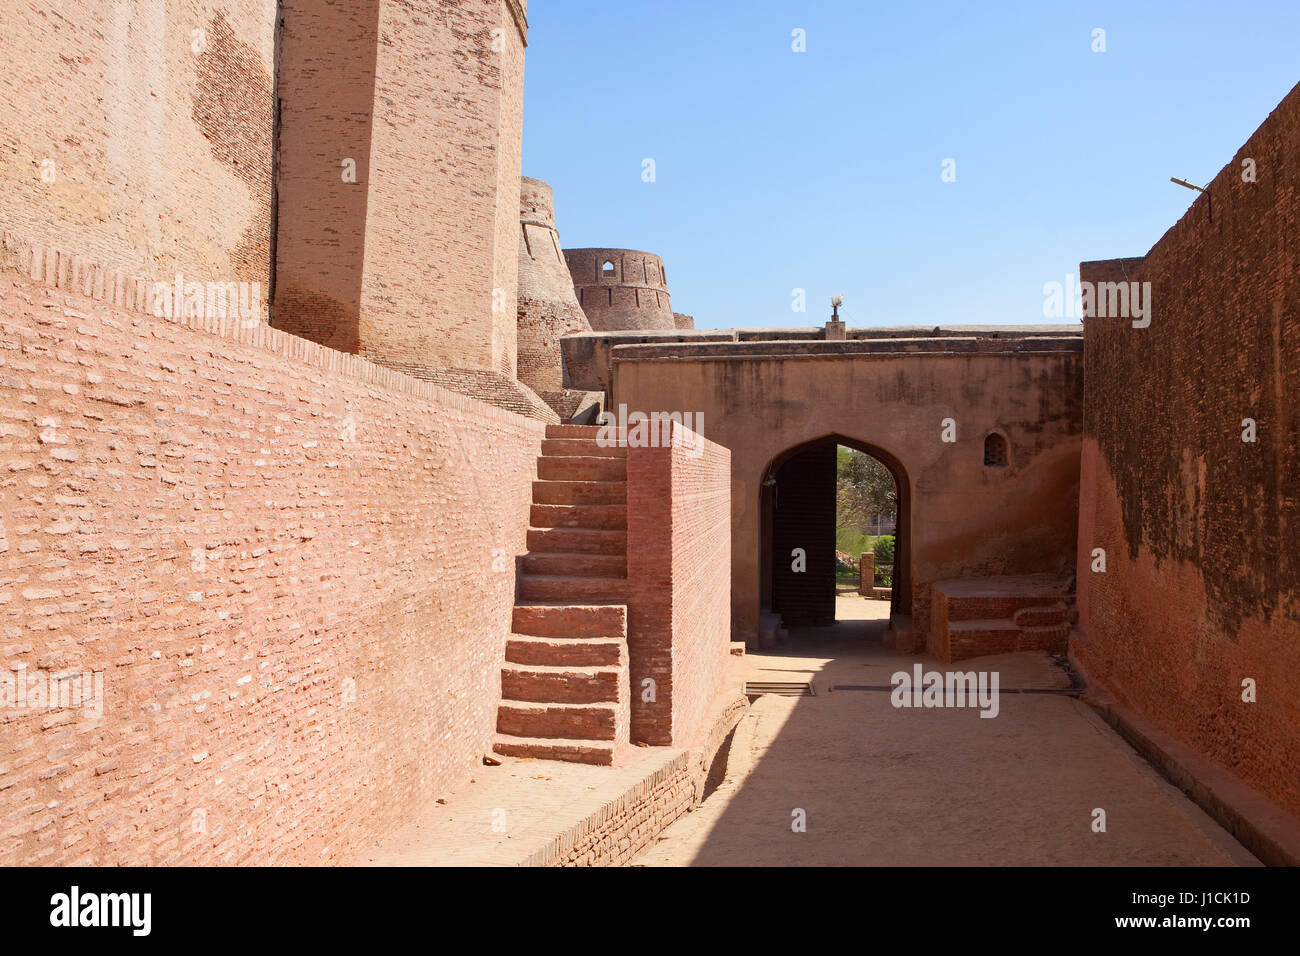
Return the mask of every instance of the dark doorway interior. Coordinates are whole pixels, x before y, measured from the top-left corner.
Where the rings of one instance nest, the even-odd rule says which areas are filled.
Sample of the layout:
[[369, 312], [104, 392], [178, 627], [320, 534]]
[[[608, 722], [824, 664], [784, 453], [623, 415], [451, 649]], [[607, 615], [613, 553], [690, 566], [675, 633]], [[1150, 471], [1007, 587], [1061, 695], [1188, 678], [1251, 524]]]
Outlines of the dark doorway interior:
[[834, 434], [788, 451], [771, 462], [761, 486], [760, 505], [762, 512], [762, 610], [778, 613], [786, 627], [833, 625], [836, 619], [837, 447], [844, 446], [863, 452], [883, 464], [893, 478], [895, 499], [895, 551], [891, 579], [890, 614], [910, 614], [909, 530], [908, 488], [900, 462], [881, 450]]

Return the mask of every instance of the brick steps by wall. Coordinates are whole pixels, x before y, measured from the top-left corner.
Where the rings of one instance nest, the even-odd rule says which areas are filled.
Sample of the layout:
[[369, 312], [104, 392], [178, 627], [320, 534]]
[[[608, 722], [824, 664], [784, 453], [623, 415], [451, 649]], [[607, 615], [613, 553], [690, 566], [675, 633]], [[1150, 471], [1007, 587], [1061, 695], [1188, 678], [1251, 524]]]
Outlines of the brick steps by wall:
[[611, 638], [626, 639], [626, 607], [621, 605], [536, 604], [517, 603], [512, 618], [512, 629], [515, 634], [535, 637], [564, 639], [577, 638]]
[[497, 729], [499, 733], [520, 737], [564, 738], [614, 742], [618, 727], [618, 704], [605, 702], [560, 704], [544, 702], [503, 700], [499, 708]]
[[625, 555], [627, 538], [625, 529], [539, 528], [530, 528], [527, 533], [527, 545], [530, 552], [575, 552]]
[[977, 656], [1032, 650], [1063, 652], [1067, 649], [1073, 595], [1068, 592], [1069, 580], [1058, 576], [1040, 575], [1000, 576], [939, 582], [934, 585], [932, 607], [934, 649], [943, 660], [954, 661]]
[[508, 663], [502, 670], [502, 696], [508, 700], [541, 703], [614, 703], [618, 701], [621, 682], [626, 682], [626, 668], [622, 666], [587, 666]]
[[531, 637], [513, 634], [508, 638], [505, 657], [508, 664], [587, 667], [620, 665], [626, 661], [626, 644], [618, 638], [580, 638], [572, 639]]
[[627, 561], [623, 554], [596, 554], [553, 551], [526, 555], [522, 561], [524, 572], [529, 575], [625, 578]]
[[505, 756], [563, 761], [608, 766], [613, 764], [616, 754], [616, 747], [612, 741], [602, 741], [555, 738], [533, 738], [502, 734], [498, 734], [494, 743], [494, 751]]
[[626, 579], [622, 577], [557, 576], [549, 575], [521, 575], [518, 579], [520, 597], [530, 601], [558, 601], [583, 600], [591, 603], [608, 604], [626, 601]]
[[573, 481], [602, 481], [609, 482], [626, 481], [626, 459], [600, 456], [543, 456], [538, 460], [538, 478], [546, 480]]
[[626, 530], [626, 504], [561, 505], [541, 504], [533, 503], [530, 512], [530, 524], [536, 528], [576, 528], [592, 530]]
[[626, 486], [625, 482], [596, 481], [546, 480], [533, 482], [533, 502], [541, 504], [582, 505], [611, 504], [626, 504]]
[[543, 440], [541, 450], [543, 455], [597, 457], [626, 458], [627, 451], [626, 447], [614, 444], [602, 445], [593, 441], [588, 437], [583, 438], [548, 438]]
[[610, 765], [628, 743], [630, 722], [629, 660], [627, 651], [626, 462], [622, 449], [598, 446], [595, 427], [548, 425], [534, 484], [527, 554], [523, 558], [516, 603], [501, 676], [502, 692], [494, 750], [504, 755]]

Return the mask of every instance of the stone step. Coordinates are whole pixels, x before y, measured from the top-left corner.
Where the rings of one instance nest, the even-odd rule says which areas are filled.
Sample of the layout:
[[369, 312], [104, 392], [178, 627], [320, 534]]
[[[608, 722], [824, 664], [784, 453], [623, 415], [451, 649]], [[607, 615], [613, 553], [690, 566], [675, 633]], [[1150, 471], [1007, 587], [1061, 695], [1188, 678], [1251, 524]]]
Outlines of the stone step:
[[602, 577], [533, 575], [525, 574], [517, 576], [520, 598], [526, 601], [562, 601], [572, 603], [585, 602], [607, 604], [623, 603], [626, 599], [626, 577]]
[[597, 577], [626, 578], [627, 561], [623, 555], [609, 554], [595, 554], [576, 552], [541, 552], [526, 554], [522, 559], [523, 573], [530, 575], [545, 575], [567, 577]]
[[546, 439], [541, 442], [541, 452], [543, 456], [590, 457], [626, 458], [627, 450], [625, 446], [599, 443], [594, 437], [582, 438]]
[[615, 637], [581, 638], [543, 638], [511, 633], [507, 640], [505, 659], [508, 663], [524, 665], [542, 665], [556, 667], [619, 667], [627, 664], [624, 639]]
[[948, 660], [955, 661], [969, 657], [1015, 652], [1020, 649], [1021, 629], [1009, 619], [975, 619], [948, 623]]
[[591, 456], [554, 457], [543, 456], [537, 460], [537, 474], [539, 479], [565, 481], [597, 481], [626, 482], [626, 458]]
[[551, 704], [617, 702], [628, 695], [628, 678], [625, 668], [615, 667], [532, 665], [508, 664], [503, 667], [501, 685], [503, 701], [544, 703]]
[[497, 732], [517, 737], [555, 738], [614, 741], [617, 737], [619, 703], [554, 704], [502, 701], [498, 711]]
[[593, 504], [622, 504], [626, 502], [626, 482], [545, 480], [532, 482], [532, 502], [538, 504], [561, 504], [570, 505]]
[[514, 606], [512, 618], [512, 632], [516, 635], [564, 640], [595, 638], [610, 638], [625, 639], [627, 632], [627, 612], [625, 604], [577, 604], [567, 603], [535, 604], [521, 603]]
[[532, 528], [527, 531], [527, 546], [530, 552], [557, 552], [626, 555], [626, 531], [619, 530], [557, 528]]
[[627, 509], [625, 504], [591, 505], [567, 505], [533, 504], [530, 510], [530, 525], [535, 528], [578, 528], [596, 530], [625, 530]]
[[999, 619], [1011, 619], [1017, 611], [1023, 608], [1051, 606], [1061, 603], [1061, 595], [1021, 595], [993, 594], [991, 595], [972, 595], [950, 596], [947, 601], [947, 617], [950, 622], [961, 621]]
[[1023, 607], [1017, 610], [1012, 617], [1013, 622], [1019, 627], [1050, 626], [1056, 626], [1065, 623], [1068, 618], [1068, 610], [1066, 605], [1063, 601], [1059, 601], [1054, 604], [1041, 606]]
[[614, 741], [604, 741], [552, 738], [534, 738], [497, 734], [493, 744], [493, 751], [505, 756], [554, 760], [583, 763], [609, 767], [614, 761], [616, 747]]
[[551, 439], [575, 439], [582, 438], [595, 439], [602, 430], [601, 426], [589, 426], [554, 424], [547, 424], [544, 438]]

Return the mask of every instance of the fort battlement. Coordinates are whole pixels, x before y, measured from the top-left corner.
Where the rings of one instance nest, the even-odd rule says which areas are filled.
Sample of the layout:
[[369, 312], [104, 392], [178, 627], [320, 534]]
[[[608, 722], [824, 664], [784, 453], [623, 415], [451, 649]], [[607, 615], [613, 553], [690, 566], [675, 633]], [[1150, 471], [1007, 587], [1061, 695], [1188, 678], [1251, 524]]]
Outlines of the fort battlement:
[[676, 328], [663, 262], [657, 255], [644, 251], [603, 248], [564, 249], [565, 257], [579, 301], [594, 330], [660, 329], [669, 330]]

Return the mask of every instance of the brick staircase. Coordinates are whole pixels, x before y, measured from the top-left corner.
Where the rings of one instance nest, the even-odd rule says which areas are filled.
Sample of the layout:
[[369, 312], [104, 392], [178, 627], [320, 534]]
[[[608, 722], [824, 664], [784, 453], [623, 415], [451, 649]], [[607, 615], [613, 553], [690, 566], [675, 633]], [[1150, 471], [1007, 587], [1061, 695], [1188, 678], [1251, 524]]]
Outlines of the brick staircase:
[[626, 597], [626, 448], [602, 448], [596, 443], [597, 427], [548, 424], [534, 485], [527, 544], [502, 674], [502, 694], [494, 750], [499, 754], [609, 765], [628, 740], [630, 717]]
[[1065, 652], [1073, 611], [1074, 595], [1068, 593], [1069, 581], [1052, 575], [1024, 575], [937, 582], [933, 589], [932, 613], [936, 632], [936, 650], [944, 660], [953, 661], [979, 656], [1030, 650]]

